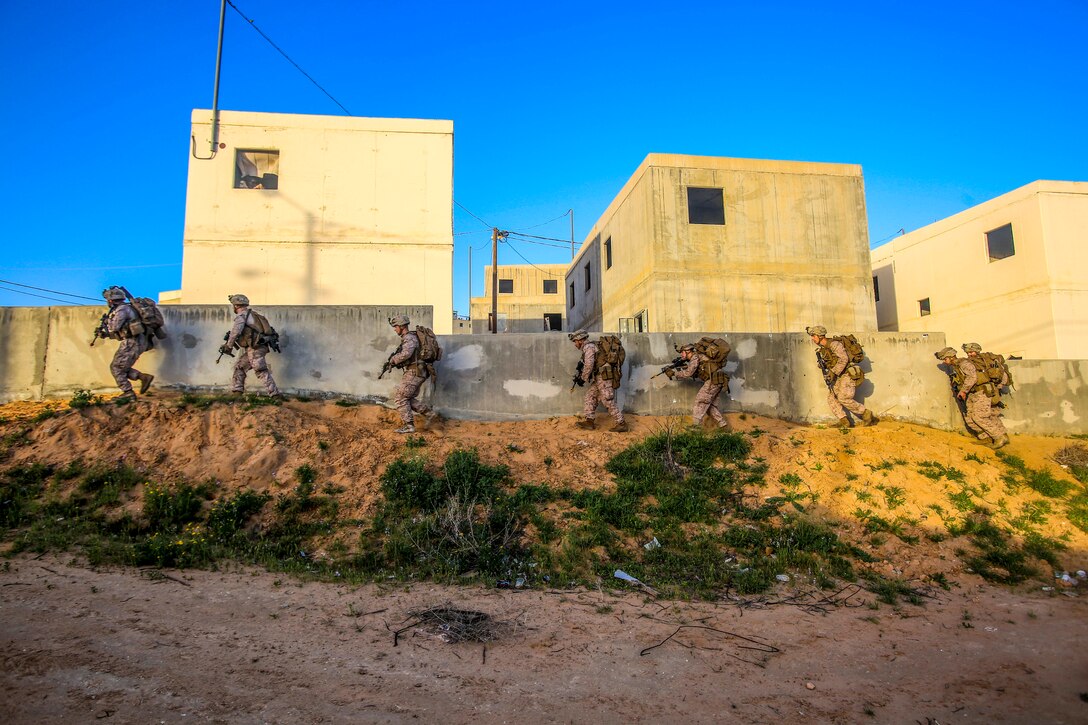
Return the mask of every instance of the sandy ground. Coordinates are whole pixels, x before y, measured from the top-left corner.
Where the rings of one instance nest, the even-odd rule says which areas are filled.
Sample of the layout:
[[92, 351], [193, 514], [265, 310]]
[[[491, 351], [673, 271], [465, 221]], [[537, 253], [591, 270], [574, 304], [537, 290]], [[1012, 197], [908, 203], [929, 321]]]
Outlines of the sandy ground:
[[[1084, 588], [1046, 590], [1038, 579], [1014, 589], [990, 586], [963, 568], [952, 540], [906, 545], [891, 536], [870, 548], [882, 573], [920, 581], [927, 573], [945, 573], [954, 586], [920, 605], [872, 606], [872, 594], [849, 587], [821, 611], [791, 603], [673, 603], [610, 590], [522, 591], [425, 585], [351, 587], [311, 583], [251, 570], [160, 572], [89, 568], [71, 555], [11, 558], [0, 572], [0, 680], [9, 722], [398, 722], [420, 719], [447, 722], [925, 722], [1088, 722], [1088, 612]], [[320, 482], [343, 486], [342, 515], [363, 518], [373, 511], [381, 470], [404, 450], [404, 439], [391, 432], [397, 416], [379, 407], [293, 401], [280, 408], [217, 404], [205, 410], [180, 409], [176, 396], [161, 393], [128, 407], [101, 406], [37, 422], [8, 462], [126, 461], [158, 479], [217, 480], [225, 490], [243, 486], [275, 493], [294, 485], [293, 470], [305, 462], [317, 468]], [[857, 491], [902, 486], [908, 501], [893, 513], [913, 516], [921, 533], [938, 525], [926, 505], [943, 500], [950, 483], [924, 478], [915, 464], [927, 460], [958, 468], [986, 491], [986, 502], [1015, 509], [1034, 494], [1004, 495], [993, 453], [967, 437], [892, 421], [847, 433], [762, 418], [729, 416], [736, 429], [753, 433], [753, 454], [770, 466], [763, 495], [777, 494], [779, 476], [794, 472], [816, 499], [809, 511], [839, 523], [841, 536], [859, 535]], [[425, 456], [438, 460], [457, 447], [475, 447], [485, 462], [510, 464], [515, 480], [578, 487], [612, 485], [602, 465], [630, 441], [676, 424], [674, 419], [632, 417], [632, 434], [575, 431], [571, 419], [494, 423], [445, 422], [423, 432]], [[423, 624], [405, 630], [395, 647], [393, 631], [411, 624], [410, 611], [446, 603], [486, 613], [499, 623], [493, 641], [449, 643]], [[1016, 437], [1009, 449], [1032, 466], [1065, 475], [1050, 458], [1070, 439]], [[1045, 533], [1069, 539], [1061, 563], [1067, 570], [1088, 569], [1088, 537], [1056, 516]], [[0, 433], [28, 424], [43, 404], [0, 405]], [[807, 590], [797, 579], [762, 599], [776, 602]]]

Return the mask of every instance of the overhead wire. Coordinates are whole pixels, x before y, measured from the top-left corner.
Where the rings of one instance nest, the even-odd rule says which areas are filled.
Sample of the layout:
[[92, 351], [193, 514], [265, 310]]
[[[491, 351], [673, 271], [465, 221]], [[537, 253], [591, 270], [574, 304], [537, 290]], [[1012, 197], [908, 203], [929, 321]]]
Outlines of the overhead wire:
[[546, 276], [555, 279], [559, 279], [560, 277], [549, 272], [541, 268], [528, 260], [525, 256], [521, 254], [519, 250], [510, 243], [508, 239], [504, 238], [502, 241], [513, 251], [528, 264], [544, 274]]
[[278, 46], [272, 39], [256, 26], [254, 20], [249, 18], [230, 0], [225, 1], [257, 32], [276, 50], [296, 68], [301, 73], [349, 116], [354, 115], [334, 97]]
[[100, 298], [91, 297], [44, 288], [24, 284], [12, 281], [0, 279], [0, 283], [11, 285], [53, 294], [100, 302]]
[[486, 227], [490, 230], [496, 228], [469, 210], [463, 205], [454, 198], [454, 204], [460, 208], [474, 218], [482, 223]]
[[524, 234], [522, 233], [517, 233], [518, 236], [523, 237], [534, 239], [544, 240], [556, 242], [561, 242], [568, 246], [571, 244], [571, 240], [567, 239], [563, 239]]
[[8, 288], [9, 287], [0, 286], [0, 290], [7, 291], [19, 294], [60, 302], [66, 304], [73, 305], [77, 304], [76, 302], [48, 296], [23, 291], [23, 290]]
[[559, 220], [567, 216], [571, 213], [569, 210], [561, 215], [545, 222], [527, 227], [524, 229], [532, 229], [547, 225]]

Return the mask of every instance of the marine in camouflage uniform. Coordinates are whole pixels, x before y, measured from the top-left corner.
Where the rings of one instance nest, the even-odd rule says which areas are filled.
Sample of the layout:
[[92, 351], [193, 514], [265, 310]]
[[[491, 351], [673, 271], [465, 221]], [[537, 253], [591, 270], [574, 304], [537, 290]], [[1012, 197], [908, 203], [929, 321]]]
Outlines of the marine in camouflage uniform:
[[615, 389], [612, 381], [598, 378], [596, 374], [597, 357], [600, 349], [596, 343], [588, 341], [588, 332], [578, 331], [568, 336], [581, 353], [581, 381], [587, 385], [583, 403], [583, 419], [576, 424], [580, 428], [595, 429], [596, 408], [602, 403], [616, 422], [610, 430], [614, 432], [625, 432], [629, 430], [622, 412], [615, 402]]
[[141, 381], [140, 394], [146, 394], [154, 378], [153, 375], [142, 373], [134, 368], [139, 357], [151, 347], [148, 335], [137, 312], [131, 304], [125, 302], [125, 294], [119, 287], [112, 287], [103, 291], [103, 296], [108, 302], [110, 309], [106, 321], [106, 331], [111, 339], [118, 339], [120, 343], [109, 368], [122, 394], [121, 399], [134, 400], [135, 396], [131, 381]]
[[414, 413], [422, 414], [430, 420], [437, 416], [435, 412], [417, 399], [421, 388], [429, 376], [426, 364], [418, 359], [420, 344], [417, 334], [409, 330], [410, 322], [409, 317], [401, 315], [391, 318], [389, 322], [401, 339], [400, 345], [387, 362], [384, 369], [399, 368], [404, 370], [404, 376], [394, 392], [394, 404], [400, 414], [403, 426], [394, 432], [407, 434], [415, 432], [414, 421]]
[[857, 383], [855, 376], [864, 379], [860, 369], [856, 364], [850, 362], [850, 358], [843, 343], [829, 338], [825, 327], [817, 325], [806, 328], [806, 332], [817, 347], [817, 354], [829, 391], [827, 401], [832, 413], [838, 420], [838, 426], [842, 428], [850, 428], [850, 421], [845, 411], [848, 410], [861, 420], [864, 426], [873, 426], [880, 421], [863, 405], [854, 399]]
[[681, 358], [685, 361], [684, 367], [677, 369], [670, 368], [664, 372], [671, 379], [692, 379], [698, 375], [703, 383], [696, 396], [692, 411], [693, 425], [701, 426], [704, 418], [708, 413], [717, 424], [717, 428], [728, 428], [728, 422], [715, 403], [725, 386], [723, 383], [711, 382], [716, 378], [713, 374], [704, 378], [700, 374], [700, 367], [704, 362], [708, 362], [707, 358], [696, 351], [692, 343], [679, 348]]
[[979, 374], [975, 365], [970, 359], [958, 358], [954, 348], [947, 347], [934, 354], [949, 368], [952, 385], [957, 398], [965, 403], [965, 422], [969, 430], [977, 437], [995, 450], [1009, 444], [1009, 439], [1002, 420], [992, 405], [991, 398], [993, 382], [979, 383]]
[[233, 369], [231, 393], [244, 393], [247, 373], [252, 369], [259, 381], [263, 383], [269, 396], [275, 398], [283, 397], [276, 384], [266, 358], [270, 348], [263, 343], [258, 331], [252, 322], [248, 296], [241, 294], [233, 294], [228, 297], [236, 316], [224, 345], [220, 346], [220, 352], [227, 353], [237, 347], [241, 350]]

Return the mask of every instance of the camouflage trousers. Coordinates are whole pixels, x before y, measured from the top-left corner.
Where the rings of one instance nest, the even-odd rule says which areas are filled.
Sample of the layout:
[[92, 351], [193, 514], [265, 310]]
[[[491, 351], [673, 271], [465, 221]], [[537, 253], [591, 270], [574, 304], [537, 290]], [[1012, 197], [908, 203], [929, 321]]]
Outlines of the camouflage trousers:
[[421, 403], [417, 398], [421, 388], [428, 378], [417, 374], [413, 370], [408, 370], [394, 392], [394, 404], [400, 414], [402, 420], [405, 425], [414, 425], [414, 413], [425, 414], [429, 412], [430, 408]]
[[966, 413], [965, 420], [968, 427], [976, 436], [981, 433], [985, 433], [994, 441], [1008, 434], [998, 412], [993, 408], [989, 396], [980, 390], [969, 394], [966, 399]]
[[123, 394], [133, 394], [133, 389], [130, 381], [137, 380], [141, 374], [134, 366], [141, 354], [148, 349], [147, 339], [143, 334], [133, 337], [121, 340], [110, 366], [110, 371]]
[[252, 369], [259, 381], [263, 383], [269, 396], [279, 395], [280, 393], [266, 360], [268, 348], [264, 347], [239, 348], [239, 356], [233, 368], [232, 383], [232, 392], [244, 392], [247, 372]]
[[615, 402], [615, 392], [610, 381], [597, 379], [587, 384], [587, 388], [584, 398], [583, 414], [586, 420], [593, 421], [595, 417], [598, 404], [603, 404], [616, 423], [624, 423], [623, 414]]
[[717, 400], [725, 385], [715, 384], [707, 380], [703, 384], [696, 396], [692, 412], [693, 421], [695, 425], [700, 425], [707, 413], [720, 425], [725, 422], [724, 416], [716, 405]]
[[827, 401], [833, 415], [840, 419], [847, 416], [844, 409], [848, 410], [859, 418], [865, 413], [866, 407], [854, 400], [856, 385], [852, 378], [846, 373], [838, 377], [828, 394]]

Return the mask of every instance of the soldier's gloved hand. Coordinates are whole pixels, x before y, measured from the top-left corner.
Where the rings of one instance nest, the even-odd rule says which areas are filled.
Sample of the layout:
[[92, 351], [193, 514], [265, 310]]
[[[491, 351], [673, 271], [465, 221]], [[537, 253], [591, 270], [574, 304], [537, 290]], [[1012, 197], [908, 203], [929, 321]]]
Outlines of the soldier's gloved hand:
[[220, 346], [218, 352], [222, 354], [228, 354], [229, 352], [229, 348], [225, 344]]
[[671, 368], [670, 368], [665, 371], [666, 378], [667, 376], [670, 380], [675, 378], [675, 370]]
[[392, 364], [388, 361], [387, 361], [383, 364], [382, 371], [383, 373], [388, 372], [391, 368], [392, 370]]

